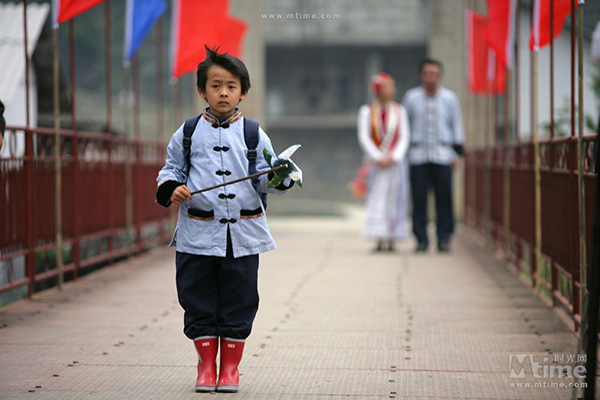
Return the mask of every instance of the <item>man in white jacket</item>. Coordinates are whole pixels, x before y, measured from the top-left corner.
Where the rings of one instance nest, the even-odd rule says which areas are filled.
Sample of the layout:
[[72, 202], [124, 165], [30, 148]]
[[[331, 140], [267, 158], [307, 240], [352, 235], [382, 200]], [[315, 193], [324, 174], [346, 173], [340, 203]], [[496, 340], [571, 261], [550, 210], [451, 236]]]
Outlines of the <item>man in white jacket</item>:
[[427, 199], [430, 188], [434, 189], [436, 208], [436, 230], [439, 252], [446, 252], [450, 251], [450, 241], [454, 228], [454, 215], [452, 199], [452, 173], [463, 151], [464, 131], [459, 101], [454, 92], [441, 86], [442, 64], [437, 60], [427, 59], [420, 63], [420, 76], [422, 85], [409, 90], [405, 95], [402, 102], [407, 111], [411, 129], [411, 136], [409, 154], [411, 188], [413, 207], [413, 232], [418, 242], [416, 252], [427, 252], [429, 242], [427, 231]]

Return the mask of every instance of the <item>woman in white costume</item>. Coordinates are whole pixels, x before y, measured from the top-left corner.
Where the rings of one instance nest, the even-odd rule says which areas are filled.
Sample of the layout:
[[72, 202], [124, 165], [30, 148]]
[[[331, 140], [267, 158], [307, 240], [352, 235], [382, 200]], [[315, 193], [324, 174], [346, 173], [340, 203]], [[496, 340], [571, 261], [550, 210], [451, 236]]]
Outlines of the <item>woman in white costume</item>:
[[408, 169], [405, 157], [408, 148], [410, 132], [408, 117], [404, 108], [393, 100], [396, 93], [395, 83], [392, 77], [385, 73], [379, 73], [372, 78], [371, 83], [376, 100], [361, 107], [358, 116], [358, 138], [366, 161], [369, 165], [366, 206], [366, 215], [363, 228], [364, 235], [377, 240], [376, 251], [394, 251], [394, 241], [405, 239], [408, 235], [407, 222], [408, 193], [409, 187]]

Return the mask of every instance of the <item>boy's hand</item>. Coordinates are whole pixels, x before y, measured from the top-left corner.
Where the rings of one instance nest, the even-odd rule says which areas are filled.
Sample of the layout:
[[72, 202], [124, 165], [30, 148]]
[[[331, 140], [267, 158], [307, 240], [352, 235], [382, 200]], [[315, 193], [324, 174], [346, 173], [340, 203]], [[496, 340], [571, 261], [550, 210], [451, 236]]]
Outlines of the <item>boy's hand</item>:
[[283, 159], [277, 158], [273, 163], [273, 168], [276, 168], [283, 165], [287, 165], [287, 166], [276, 171], [275, 172], [276, 175], [283, 176], [284, 178], [288, 176], [294, 169], [294, 167], [292, 163], [287, 159]]
[[287, 159], [281, 159], [277, 158], [272, 164], [273, 168], [276, 168], [283, 165], [288, 165], [285, 167], [277, 170], [273, 172], [273, 177], [269, 181], [267, 187], [271, 188], [279, 186], [289, 175], [294, 169], [293, 164]]
[[175, 189], [171, 195], [170, 199], [173, 204], [179, 205], [184, 201], [187, 199], [192, 199], [191, 192], [189, 188], [185, 185], [180, 185]]

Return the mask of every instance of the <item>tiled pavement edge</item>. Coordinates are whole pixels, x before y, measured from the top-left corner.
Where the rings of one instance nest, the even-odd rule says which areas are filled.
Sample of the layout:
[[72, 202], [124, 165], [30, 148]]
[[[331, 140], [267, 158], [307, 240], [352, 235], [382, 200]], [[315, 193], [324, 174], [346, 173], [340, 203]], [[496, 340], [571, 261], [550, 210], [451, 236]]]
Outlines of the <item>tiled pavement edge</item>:
[[0, 309], [0, 399], [193, 399], [223, 397], [242, 399], [308, 399], [570, 399], [573, 389], [509, 387], [519, 382], [549, 386], [553, 384], [570, 385], [571, 379], [535, 379], [527, 369], [525, 379], [509, 379], [509, 358], [511, 354], [531, 354], [536, 361], [577, 353], [577, 339], [552, 311], [539, 300], [513, 274], [462, 235], [455, 237], [452, 254], [412, 254], [412, 241], [404, 242], [395, 253], [372, 254], [372, 244], [360, 236], [361, 211], [349, 207], [344, 218], [271, 218], [270, 226], [280, 249], [262, 255], [259, 276], [261, 306], [241, 364], [241, 386], [239, 394], [198, 394], [193, 392], [196, 356], [192, 344], [182, 334], [182, 315], [174, 288], [174, 251], [159, 249], [84, 277], [61, 292], [50, 290], [36, 295], [33, 301], [22, 301]]

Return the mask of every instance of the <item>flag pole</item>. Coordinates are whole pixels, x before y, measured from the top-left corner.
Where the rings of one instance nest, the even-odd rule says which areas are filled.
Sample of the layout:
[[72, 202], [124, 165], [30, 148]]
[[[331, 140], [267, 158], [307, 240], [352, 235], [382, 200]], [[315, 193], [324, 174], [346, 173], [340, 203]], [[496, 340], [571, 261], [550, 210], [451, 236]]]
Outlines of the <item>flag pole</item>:
[[[109, 159], [112, 160], [115, 152], [115, 145], [113, 129], [112, 87], [112, 62], [111, 51], [112, 47], [111, 40], [110, 5], [110, 1], [105, 1], [104, 6], [105, 45], [104, 48], [105, 53], [106, 83], [106, 132], [107, 138], [106, 149]], [[114, 229], [116, 225], [115, 220], [114, 197], [110, 195], [107, 219], [108, 219], [110, 228]], [[113, 264], [114, 260], [113, 253], [115, 238], [112, 233], [108, 238], [108, 251], [111, 256], [109, 256], [109, 264]], [[114, 164], [110, 161], [107, 166], [108, 176], [114, 177]]]
[[131, 104], [130, 91], [130, 63], [126, 62], [124, 66], [124, 78], [123, 82], [124, 88], [124, 99], [125, 103], [124, 108], [124, 126], [125, 138], [124, 142], [125, 150], [125, 183], [126, 188], [125, 199], [126, 223], [127, 253], [129, 258], [132, 258], [133, 254], [133, 242], [132, 238], [133, 226], [133, 204], [132, 181], [131, 142], [131, 137], [130, 116], [131, 112], [130, 108]]
[[510, 134], [509, 129], [510, 107], [511, 103], [510, 98], [510, 84], [512, 75], [510, 68], [504, 67], [506, 71], [505, 90], [505, 105], [504, 141], [504, 157], [503, 180], [504, 198], [503, 209], [504, 241], [504, 249], [505, 263], [510, 263], [510, 214], [511, 210], [510, 203], [510, 164]]
[[[491, 223], [490, 219], [491, 197], [491, 176], [490, 172], [491, 164], [491, 144], [490, 135], [492, 135], [493, 128], [491, 115], [492, 115], [491, 85], [488, 77], [487, 84], [488, 89], [486, 99], [486, 112], [485, 131], [486, 131], [484, 144], [485, 148], [484, 179], [485, 177], [484, 198], [484, 205], [483, 213], [484, 215], [483, 222], [484, 235], [490, 237], [490, 227]], [[489, 63], [489, 56], [488, 58], [488, 65]]]
[[[550, 10], [550, 54], [550, 58], [549, 62], [550, 64], [550, 105], [550, 137], [553, 141], [555, 137], [555, 132], [554, 91], [554, 0], [550, 0], [549, 4]], [[551, 166], [554, 162], [553, 158], [554, 152], [554, 146], [550, 146], [549, 151]]]
[[578, 169], [579, 218], [579, 238], [580, 282], [580, 315], [583, 319], [584, 307], [586, 298], [587, 278], [586, 220], [585, 213], [585, 207], [584, 172], [584, 161], [585, 155], [582, 148], [583, 144], [584, 110], [583, 106], [584, 100], [583, 96], [584, 92], [583, 83], [584, 76], [583, 67], [583, 18], [584, 4], [583, 0], [579, 0], [580, 2], [577, 12], [578, 16], [578, 99], [578, 134], [577, 147]]
[[535, 228], [534, 235], [534, 258], [532, 267], [534, 270], [535, 288], [538, 296], [541, 288], [540, 283], [541, 249], [542, 241], [541, 216], [541, 174], [540, 165], [539, 142], [538, 115], [538, 52], [537, 50], [532, 53], [532, 77], [531, 81], [532, 109], [533, 152], [534, 166], [533, 165], [534, 175], [534, 224]]
[[496, 57], [493, 50], [488, 49], [488, 57], [487, 86], [487, 98], [488, 102], [487, 106], [488, 120], [488, 124], [487, 129], [489, 129], [486, 139], [486, 171], [487, 175], [486, 180], [487, 183], [485, 197], [486, 233], [490, 238], [492, 243], [494, 243], [493, 237], [494, 235], [494, 224], [491, 215], [492, 207], [491, 203], [492, 193], [492, 188], [491, 184], [493, 160], [492, 147], [497, 143], [496, 130], [497, 120], [495, 110], [497, 105], [494, 90], [494, 83], [496, 67]]
[[[170, 107], [169, 114], [171, 122], [171, 126], [177, 126], [181, 122], [179, 118], [177, 99], [177, 79], [172, 76], [169, 80], [170, 98]], [[170, 231], [174, 231], [176, 228], [178, 216], [178, 210], [174, 207], [170, 207]]]
[[[597, 357], [598, 320], [599, 310], [600, 276], [599, 277], [600, 261], [600, 221], [600, 182], [597, 174], [596, 179], [595, 209], [592, 223], [591, 254], [591, 260], [589, 281], [590, 285], [589, 301], [587, 313], [588, 322], [587, 337], [586, 363], [585, 366], [586, 376], [585, 380], [586, 384], [584, 391], [584, 399], [594, 399], [596, 391]], [[600, 165], [600, 151], [596, 151], [595, 165]], [[600, 146], [600, 136], [596, 135], [596, 146]]]
[[53, 106], [54, 128], [55, 137], [54, 150], [55, 155], [54, 159], [55, 179], [55, 232], [56, 260], [58, 279], [57, 285], [58, 289], [62, 291], [64, 279], [62, 249], [62, 195], [62, 174], [61, 151], [60, 140], [61, 142], [60, 129], [60, 99], [59, 76], [59, 47], [58, 26], [55, 26], [52, 31], [53, 49]]
[[[469, 93], [470, 88], [469, 85], [469, 41], [469, 9], [467, 4], [465, 4], [464, 11], [464, 16], [465, 22], [463, 25], [465, 41], [465, 45], [463, 48], [463, 60], [465, 60], [465, 67], [463, 70], [463, 78], [467, 93], [466, 100], [466, 106], [467, 114], [466, 126], [468, 127], [466, 141], [466, 149], [474, 149], [473, 142], [473, 98]], [[465, 182], [467, 189], [464, 204], [463, 219], [466, 224], [474, 226], [473, 209], [474, 202], [473, 196], [475, 185], [474, 173], [475, 169], [472, 160], [472, 153], [468, 152], [465, 156], [466, 163], [465, 168], [465, 172], [467, 175]]]

